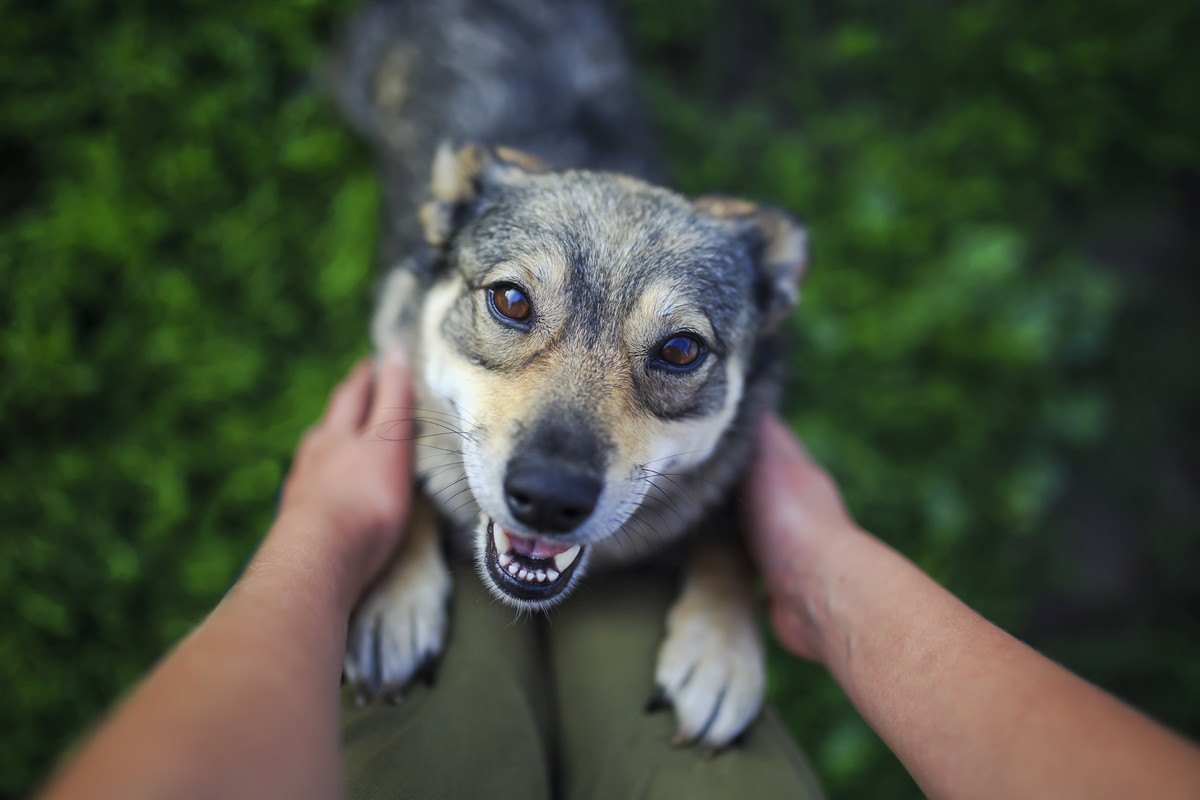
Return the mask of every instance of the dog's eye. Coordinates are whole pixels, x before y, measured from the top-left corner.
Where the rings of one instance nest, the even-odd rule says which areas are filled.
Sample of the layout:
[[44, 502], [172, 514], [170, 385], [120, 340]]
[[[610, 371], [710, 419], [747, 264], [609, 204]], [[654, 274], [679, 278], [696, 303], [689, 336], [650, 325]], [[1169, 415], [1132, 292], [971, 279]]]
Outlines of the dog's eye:
[[678, 334], [670, 338], [662, 344], [657, 355], [658, 359], [670, 367], [678, 369], [686, 369], [697, 365], [704, 351], [701, 343], [694, 337], [684, 334]]
[[517, 322], [522, 322], [528, 319], [531, 313], [531, 304], [526, 294], [519, 288], [512, 284], [501, 283], [489, 288], [488, 293], [489, 303], [495, 312], [502, 317]]

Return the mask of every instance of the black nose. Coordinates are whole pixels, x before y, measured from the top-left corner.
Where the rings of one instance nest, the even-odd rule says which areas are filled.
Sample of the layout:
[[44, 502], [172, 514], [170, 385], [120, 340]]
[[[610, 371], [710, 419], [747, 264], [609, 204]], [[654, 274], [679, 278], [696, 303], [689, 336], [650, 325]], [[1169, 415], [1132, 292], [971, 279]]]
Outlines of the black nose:
[[510, 462], [504, 484], [506, 504], [516, 520], [540, 532], [551, 533], [566, 533], [578, 527], [594, 510], [602, 488], [600, 480], [588, 472], [559, 461], [539, 458], [526, 458]]

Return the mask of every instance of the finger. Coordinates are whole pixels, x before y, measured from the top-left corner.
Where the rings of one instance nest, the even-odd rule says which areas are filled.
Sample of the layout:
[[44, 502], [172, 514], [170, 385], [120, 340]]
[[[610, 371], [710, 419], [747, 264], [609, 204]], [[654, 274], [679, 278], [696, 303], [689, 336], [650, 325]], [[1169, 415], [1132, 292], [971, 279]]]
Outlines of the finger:
[[772, 414], [764, 418], [758, 437], [758, 454], [749, 471], [749, 480], [745, 490], [753, 512], [750, 516], [752, 522], [765, 523], [774, 522], [784, 529], [794, 528], [802, 522], [824, 526], [832, 524], [841, 525], [849, 520], [838, 485], [822, 466], [811, 458], [801, 442], [779, 418]]
[[755, 483], [761, 486], [772, 486], [779, 484], [805, 485], [814, 480], [820, 482], [828, 480], [827, 473], [810, 455], [802, 443], [782, 420], [772, 412], [765, 416], [760, 427], [757, 445], [757, 457], [752, 464], [751, 469]]
[[747, 500], [743, 512], [753, 549], [761, 562], [770, 563], [769, 553], [760, 552], [764, 542], [760, 540], [781, 528], [794, 529], [800, 520], [786, 519], [797, 505], [797, 496], [803, 492], [813, 465], [796, 438], [782, 421], [773, 413], [765, 415], [759, 427], [755, 457], [751, 463], [744, 489]]
[[803, 445], [786, 424], [774, 413], [769, 413], [764, 416], [760, 429], [758, 445], [760, 449], [760, 458], [766, 461], [777, 462], [782, 461], [796, 463], [813, 463]]
[[319, 428], [315, 425], [305, 430], [300, 438], [293, 457], [293, 468], [299, 465], [308, 459], [309, 455], [317, 446], [317, 441]]
[[369, 359], [363, 359], [357, 363], [343, 382], [339, 384], [333, 392], [320, 425], [334, 430], [356, 431], [364, 416], [371, 388], [371, 368]]
[[375, 383], [371, 407], [367, 415], [366, 426], [368, 430], [376, 429], [381, 437], [393, 440], [408, 440], [411, 434], [411, 421], [412, 413], [410, 368], [406, 353], [401, 350], [393, 350], [377, 361]]

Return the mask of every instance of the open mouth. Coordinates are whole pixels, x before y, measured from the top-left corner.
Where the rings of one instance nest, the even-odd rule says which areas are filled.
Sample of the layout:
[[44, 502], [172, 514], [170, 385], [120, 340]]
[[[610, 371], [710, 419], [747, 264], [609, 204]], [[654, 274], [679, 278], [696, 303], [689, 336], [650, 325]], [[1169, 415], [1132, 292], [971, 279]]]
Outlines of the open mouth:
[[534, 602], [554, 599], [569, 585], [571, 577], [580, 561], [583, 549], [583, 545], [566, 545], [539, 538], [525, 537], [507, 533], [493, 521], [489, 519], [485, 560], [488, 572], [497, 587], [507, 594], [517, 599]]

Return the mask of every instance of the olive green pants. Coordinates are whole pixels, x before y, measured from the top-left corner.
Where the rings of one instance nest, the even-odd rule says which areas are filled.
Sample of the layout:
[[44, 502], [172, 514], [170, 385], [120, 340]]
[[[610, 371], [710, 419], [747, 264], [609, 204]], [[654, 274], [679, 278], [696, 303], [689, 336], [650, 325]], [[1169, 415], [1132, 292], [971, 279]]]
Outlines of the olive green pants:
[[652, 692], [655, 661], [672, 592], [667, 582], [634, 573], [587, 580], [567, 603], [544, 618], [518, 614], [489, 596], [468, 564], [456, 567], [450, 638], [434, 687], [416, 686], [400, 704], [377, 703], [358, 709], [344, 694], [343, 756], [348, 798], [606, 798], [816, 798], [822, 794], [800, 751], [770, 710], [762, 715], [737, 744], [711, 758], [695, 748], [673, 747], [674, 720], [669, 710], [649, 715], [643, 709]]

